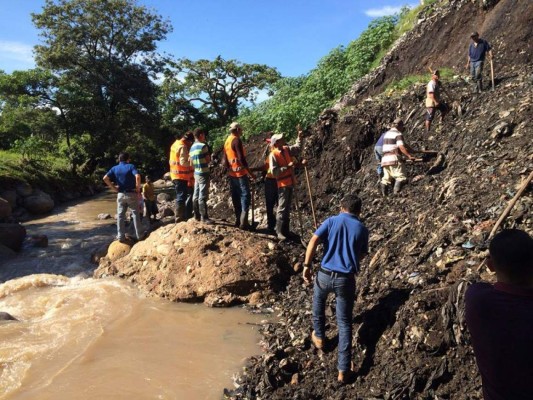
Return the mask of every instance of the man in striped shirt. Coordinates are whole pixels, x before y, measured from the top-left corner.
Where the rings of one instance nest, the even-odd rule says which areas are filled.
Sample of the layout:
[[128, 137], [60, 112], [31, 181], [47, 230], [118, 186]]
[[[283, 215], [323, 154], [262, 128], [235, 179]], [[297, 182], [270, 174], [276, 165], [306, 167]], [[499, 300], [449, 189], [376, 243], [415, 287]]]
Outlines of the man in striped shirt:
[[209, 162], [211, 161], [211, 158], [208, 145], [206, 143], [206, 130], [199, 128], [194, 131], [195, 141], [191, 148], [189, 153], [194, 171], [194, 183], [193, 206], [195, 219], [207, 224], [213, 224], [213, 221], [209, 219], [207, 209], [207, 203], [209, 190], [210, 176]]
[[381, 181], [381, 190], [384, 197], [388, 194], [390, 186], [394, 180], [394, 186], [393, 193], [395, 194], [399, 193], [406, 179], [402, 159], [399, 157], [401, 152], [410, 160], [414, 159], [404, 141], [402, 134], [404, 130], [404, 124], [402, 119], [398, 118], [393, 121], [392, 127], [385, 134], [383, 140], [383, 156], [381, 162], [383, 169], [383, 177]]

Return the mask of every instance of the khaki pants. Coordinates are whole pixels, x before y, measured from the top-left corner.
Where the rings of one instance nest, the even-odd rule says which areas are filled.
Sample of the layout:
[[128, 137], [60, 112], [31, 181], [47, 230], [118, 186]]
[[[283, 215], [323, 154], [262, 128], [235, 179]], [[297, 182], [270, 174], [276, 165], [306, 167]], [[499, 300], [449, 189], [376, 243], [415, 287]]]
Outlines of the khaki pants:
[[405, 175], [404, 168], [403, 164], [399, 163], [398, 165], [392, 166], [384, 166], [383, 169], [384, 174], [381, 183], [385, 185], [393, 184], [392, 183], [393, 180], [398, 181], [403, 181], [407, 180]]

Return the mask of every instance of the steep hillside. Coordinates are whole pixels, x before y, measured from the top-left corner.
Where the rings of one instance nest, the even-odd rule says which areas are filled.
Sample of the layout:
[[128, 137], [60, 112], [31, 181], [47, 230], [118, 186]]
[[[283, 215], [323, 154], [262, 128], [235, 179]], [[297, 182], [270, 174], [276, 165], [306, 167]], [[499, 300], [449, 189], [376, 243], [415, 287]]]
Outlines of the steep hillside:
[[[357, 193], [363, 198], [363, 218], [371, 232], [371, 248], [362, 273], [357, 279], [358, 297], [354, 314], [354, 368], [358, 376], [354, 383], [340, 387], [336, 383], [336, 347], [318, 351], [310, 344], [312, 288], [304, 286], [300, 276], [294, 276], [285, 292], [271, 303], [281, 318], [276, 322], [265, 326], [263, 330], [266, 353], [250, 362], [235, 391], [226, 393], [232, 398], [295, 399], [481, 399], [481, 385], [464, 321], [464, 293], [470, 281], [494, 279], [481, 263], [485, 256], [489, 232], [520, 185], [533, 169], [533, 135], [530, 118], [533, 107], [533, 83], [529, 54], [521, 53], [525, 46], [515, 38], [531, 38], [531, 26], [522, 25], [531, 17], [530, 2], [500, 1], [490, 10], [479, 9], [469, 1], [450, 1], [444, 17], [421, 36], [427, 37], [435, 32], [455, 32], [466, 41], [454, 44], [449, 36], [447, 46], [461, 48], [461, 56], [450, 51], [450, 58], [439, 58], [433, 65], [462, 65], [469, 32], [474, 28], [484, 32], [480, 27], [466, 24], [465, 15], [488, 29], [498, 20], [523, 24], [506, 28], [501, 57], [517, 52], [515, 58], [509, 56], [506, 75], [499, 75], [495, 92], [486, 91], [475, 97], [464, 80], [444, 82], [455, 111], [440, 125], [436, 122], [429, 137], [424, 130], [424, 86], [420, 85], [392, 98], [384, 95], [367, 96], [378, 91], [394, 74], [419, 72], [427, 65], [418, 60], [390, 62], [381, 69], [381, 78], [367, 78], [363, 93], [343, 100], [342, 107], [325, 112], [309, 134], [305, 150], [319, 222], [338, 212], [338, 200], [347, 193]], [[396, 116], [408, 120], [405, 136], [413, 148], [434, 150], [440, 153], [439, 163], [408, 164], [409, 185], [397, 197], [382, 198], [377, 189], [373, 144]], [[533, 232], [533, 200], [531, 186], [519, 200], [503, 225]], [[329, 308], [329, 338], [336, 342], [335, 307], [332, 301]], [[311, 210], [302, 175], [298, 196], [304, 210]], [[310, 211], [303, 214], [307, 239], [313, 229]], [[422, 49], [426, 44], [404, 42], [401, 46]], [[258, 151], [263, 145], [259, 140], [249, 146]]]
[[[516, 68], [531, 65], [532, 61], [533, 17], [533, 2], [517, 0], [452, 0], [437, 2], [427, 7], [420, 13], [418, 23], [414, 29], [405, 34], [398, 40], [377, 69], [356, 83], [334, 108], [338, 110], [347, 105], [353, 105], [366, 96], [380, 93], [387, 85], [408, 75], [427, 73], [427, 68], [452, 68], [457, 74], [468, 76], [469, 72], [465, 67], [470, 35], [472, 31], [478, 31], [480, 35], [491, 43], [494, 49], [494, 65], [497, 81], [501, 82], [516, 74]], [[484, 70], [488, 79], [489, 70], [488, 64]], [[490, 4], [483, 8], [482, 4]]]

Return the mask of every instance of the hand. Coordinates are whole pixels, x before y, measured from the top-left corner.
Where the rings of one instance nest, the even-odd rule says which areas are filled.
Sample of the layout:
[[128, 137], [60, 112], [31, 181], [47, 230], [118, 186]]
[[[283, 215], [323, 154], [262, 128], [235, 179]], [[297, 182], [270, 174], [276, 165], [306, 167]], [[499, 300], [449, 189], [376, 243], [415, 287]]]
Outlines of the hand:
[[308, 285], [311, 283], [312, 279], [312, 275], [310, 267], [304, 265], [303, 274], [303, 278], [306, 285]]
[[307, 165], [307, 160], [305, 159], [304, 158], [301, 162], [301, 163], [303, 166]]
[[293, 167], [294, 166], [294, 162], [290, 161], [292, 162], [288, 163], [288, 167]]

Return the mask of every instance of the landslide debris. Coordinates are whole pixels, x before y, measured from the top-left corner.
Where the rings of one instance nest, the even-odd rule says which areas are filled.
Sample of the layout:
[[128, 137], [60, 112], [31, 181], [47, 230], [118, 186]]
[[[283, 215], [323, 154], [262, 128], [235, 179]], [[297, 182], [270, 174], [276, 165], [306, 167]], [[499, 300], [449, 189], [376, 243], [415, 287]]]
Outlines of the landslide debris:
[[102, 258], [94, 275], [95, 277], [116, 276], [134, 283], [145, 293], [174, 301], [191, 302], [203, 302], [211, 306], [226, 306], [248, 302], [255, 303], [275, 292], [284, 289], [292, 270], [290, 266], [293, 260], [287, 251], [290, 244], [281, 245], [266, 235], [248, 233], [220, 221], [215, 226], [205, 225], [192, 219], [187, 222], [166, 225], [152, 232], [147, 239], [134, 245], [127, 255], [114, 259], [109, 256]]

